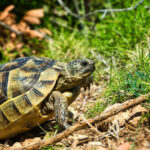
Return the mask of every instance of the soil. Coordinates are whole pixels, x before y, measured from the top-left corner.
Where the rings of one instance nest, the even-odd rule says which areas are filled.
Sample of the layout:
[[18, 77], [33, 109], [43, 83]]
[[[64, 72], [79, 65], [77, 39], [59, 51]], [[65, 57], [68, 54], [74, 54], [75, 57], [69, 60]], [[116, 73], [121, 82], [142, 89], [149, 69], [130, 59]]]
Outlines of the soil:
[[[64, 137], [61, 141], [50, 146], [49, 149], [53, 147], [53, 149], [59, 150], [63, 149], [68, 150], [120, 150], [131, 150], [129, 149], [138, 150], [149, 150], [150, 148], [150, 128], [149, 130], [150, 123], [148, 119], [143, 121], [140, 125], [136, 123], [132, 122], [132, 124], [128, 122], [126, 122], [120, 126], [119, 124], [114, 126], [111, 119], [111, 123], [112, 123], [109, 127], [105, 127], [105, 123], [100, 126], [99, 124], [95, 124], [94, 123], [93, 128], [87, 127], [83, 129], [81, 129], [75, 132], [68, 137], [66, 138]], [[35, 143], [43, 139], [43, 138], [47, 139], [56, 134], [57, 134], [55, 128], [55, 121], [56, 120], [52, 119], [42, 125], [32, 129], [32, 130], [26, 133], [20, 135], [14, 138], [1, 141], [0, 142], [0, 150], [14, 149], [15, 150], [22, 150], [22, 145], [27, 144]], [[85, 113], [90, 105], [92, 107], [96, 100], [100, 95], [102, 93], [101, 88], [100, 86], [94, 85], [93, 85], [89, 93], [88, 89], [87, 91], [82, 91], [81, 95], [79, 96], [75, 102], [71, 105], [70, 109], [74, 115], [74, 122], [78, 122], [83, 119], [81, 116], [81, 114]], [[107, 129], [103, 130], [102, 131], [102, 126]], [[46, 147], [42, 149], [48, 149]]]

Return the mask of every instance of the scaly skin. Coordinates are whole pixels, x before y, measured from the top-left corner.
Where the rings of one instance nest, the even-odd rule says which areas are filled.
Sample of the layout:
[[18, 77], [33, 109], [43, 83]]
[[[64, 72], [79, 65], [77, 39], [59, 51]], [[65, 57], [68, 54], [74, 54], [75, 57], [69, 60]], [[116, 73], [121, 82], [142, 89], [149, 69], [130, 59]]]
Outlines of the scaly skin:
[[55, 118], [58, 125], [59, 125], [60, 129], [67, 129], [69, 126], [67, 122], [68, 120], [68, 107], [76, 98], [80, 93], [80, 87], [78, 86], [74, 88], [69, 91], [64, 91], [66, 92], [62, 93], [58, 91], [53, 91], [51, 95], [50, 95], [48, 100], [45, 103], [42, 108], [42, 113], [45, 114], [51, 111], [54, 111]]

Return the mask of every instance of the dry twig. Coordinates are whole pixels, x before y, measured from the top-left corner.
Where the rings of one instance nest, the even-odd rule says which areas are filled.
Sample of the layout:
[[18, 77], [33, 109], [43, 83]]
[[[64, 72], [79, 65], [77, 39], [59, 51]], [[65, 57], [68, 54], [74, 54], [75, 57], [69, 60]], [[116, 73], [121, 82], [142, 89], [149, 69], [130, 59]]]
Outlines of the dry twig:
[[98, 131], [98, 129], [93, 126], [84, 116], [80, 114], [81, 119], [85, 122], [87, 123], [87, 124], [91, 129], [93, 131], [99, 135], [101, 135], [100, 131]]
[[[96, 10], [92, 12], [88, 12], [90, 13], [83, 15], [85, 16], [81, 16], [84, 18], [87, 17], [91, 15], [93, 15], [97, 13], [104, 13], [103, 15], [101, 16], [105, 15], [105, 13], [111, 12], [117, 12], [130, 11], [134, 9], [135, 9], [145, 1], [143, 0], [141, 0], [138, 2], [133, 6], [127, 8], [113, 9], [104, 9]], [[102, 19], [105, 17], [101, 18]]]
[[63, 7], [66, 12], [74, 17], [79, 18], [80, 18], [80, 16], [74, 13], [66, 6], [62, 0], [57, 0], [59, 4]]
[[63, 7], [66, 12], [72, 16], [79, 19], [80, 20], [89, 16], [99, 13], [103, 13], [102, 17], [101, 15], [101, 20], [105, 18], [105, 17], [108, 13], [109, 12], [117, 12], [130, 11], [134, 9], [135, 9], [145, 1], [143, 0], [139, 0], [139, 2], [138, 2], [133, 6], [127, 8], [113, 9], [102, 9], [93, 11], [88, 13], [84, 15], [79, 15], [78, 11], [79, 12], [76, 2], [75, 5], [75, 7], [77, 11], [78, 14], [77, 14], [73, 12], [66, 6], [62, 0], [57, 0], [57, 2], [61, 5], [59, 6]]
[[1, 21], [0, 22], [0, 26], [2, 26], [7, 29], [11, 31], [12, 32], [13, 32], [17, 35], [22, 35], [23, 33], [19, 31], [14, 29], [10, 26]]

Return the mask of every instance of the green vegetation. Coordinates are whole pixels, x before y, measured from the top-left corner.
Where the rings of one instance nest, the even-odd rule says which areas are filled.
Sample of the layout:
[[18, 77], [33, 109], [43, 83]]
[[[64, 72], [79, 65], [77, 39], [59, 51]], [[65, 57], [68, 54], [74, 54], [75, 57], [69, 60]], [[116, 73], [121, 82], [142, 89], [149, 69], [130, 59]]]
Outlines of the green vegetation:
[[[99, 85], [103, 79], [103, 82], [107, 87], [107, 89], [103, 95], [107, 102], [103, 103], [98, 100], [94, 107], [87, 112], [89, 118], [90, 117], [96, 115], [104, 110], [109, 105], [113, 103], [122, 102], [128, 99], [137, 97], [150, 91], [150, 47], [150, 8], [149, 10], [150, 1], [146, 0], [140, 5], [137, 8], [130, 11], [118, 12], [110, 12], [101, 20], [102, 13], [98, 13], [82, 20], [80, 20], [69, 15], [63, 15], [65, 11], [57, 3], [57, 5], [52, 1], [45, 0], [41, 2], [34, 0], [28, 5], [27, 1], [22, 0], [20, 4], [14, 0], [7, 2], [0, 3], [3, 8], [10, 4], [15, 4], [16, 8], [13, 12], [17, 13], [21, 11], [21, 16], [17, 16], [18, 18], [23, 16], [24, 12], [29, 9], [44, 7], [45, 12], [45, 16], [42, 21], [41, 25], [34, 26], [33, 28], [37, 29], [40, 27], [48, 28], [52, 33], [52, 41], [48, 40], [26, 39], [25, 44], [22, 50], [24, 56], [30, 56], [32, 55], [43, 56], [62, 61], [69, 61], [76, 58], [88, 57], [95, 60], [97, 69], [94, 75], [94, 79]], [[135, 5], [139, 0], [129, 0], [125, 1], [113, 0], [100, 2], [96, 0], [95, 2], [91, 2], [90, 11], [97, 10], [95, 9], [126, 8]], [[0, 46], [0, 53], [1, 63], [6, 62], [12, 59], [9, 50], [6, 55]], [[85, 11], [83, 0], [79, 0], [80, 12], [82, 15]], [[75, 7], [66, 0], [66, 5], [73, 11], [75, 11]], [[61, 15], [52, 14], [53, 7]], [[32, 50], [36, 50], [36, 54], [32, 53]], [[18, 57], [17, 51], [14, 57]], [[22, 5], [22, 7], [18, 7], [18, 5]], [[100, 59], [101, 57], [106, 63]], [[23, 7], [22, 11], [19, 9]]]
[[143, 95], [149, 92], [150, 92], [150, 59], [149, 42], [149, 38], [147, 35], [147, 40], [145, 41], [141, 41], [141, 43], [140, 44], [136, 44], [135, 49], [134, 51], [128, 51], [128, 58], [125, 66], [116, 68], [111, 64], [110, 78], [108, 83], [107, 81], [107, 89], [104, 93], [104, 98], [107, 100], [105, 102], [97, 101], [97, 102], [94, 107], [87, 112], [87, 117], [92, 117], [100, 113], [109, 105], [115, 103], [123, 102], [129, 99], [139, 97], [137, 96]]

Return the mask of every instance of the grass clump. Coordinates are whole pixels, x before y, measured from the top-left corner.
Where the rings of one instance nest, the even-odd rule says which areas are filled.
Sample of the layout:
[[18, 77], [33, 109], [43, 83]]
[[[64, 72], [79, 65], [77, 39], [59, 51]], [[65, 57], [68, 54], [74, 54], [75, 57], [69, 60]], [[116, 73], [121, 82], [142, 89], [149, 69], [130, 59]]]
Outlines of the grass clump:
[[[54, 40], [50, 43], [48, 45], [48, 50], [45, 50], [43, 54], [42, 55], [55, 59], [61, 61], [69, 61], [74, 59], [81, 58], [89, 57], [90, 55], [90, 48], [88, 40], [84, 39], [81, 35], [75, 32], [74, 32], [70, 34], [69, 32], [63, 30], [63, 29], [60, 31], [54, 31], [57, 33], [54, 33]], [[59, 33], [59, 37], [58, 35]]]
[[90, 118], [96, 116], [102, 112], [103, 112], [105, 108], [106, 108], [108, 104], [106, 102], [105, 104], [102, 102], [101, 101], [97, 101], [94, 106], [95, 107], [90, 108], [89, 106], [89, 108], [85, 115], [86, 115], [87, 118]]
[[117, 72], [113, 75], [112, 76], [109, 83], [109, 88], [106, 93], [106, 97], [111, 97], [112, 102], [122, 102], [126, 100], [131, 98], [135, 98], [141, 95], [148, 93], [150, 90], [150, 58], [149, 45], [147, 40], [147, 46], [144, 47], [142, 43], [142, 45], [138, 44], [136, 47], [136, 51], [134, 52], [132, 51], [128, 52], [129, 56], [128, 64], [123, 68], [118, 69], [118, 72]]
[[101, 101], [97, 101], [94, 107], [90, 109], [87, 113], [89, 117], [94, 116], [100, 113], [109, 105], [116, 103], [120, 103], [126, 101], [126, 100], [138, 97], [141, 95], [147, 94], [150, 90], [150, 56], [149, 41], [149, 37], [147, 37], [147, 41], [141, 42], [140, 43], [136, 45], [135, 51], [128, 51], [128, 59], [125, 66], [121, 66], [116, 69], [112, 63], [110, 66], [110, 74], [109, 81], [107, 84], [107, 90], [105, 90], [103, 99], [105, 99], [105, 101], [99, 102]]

